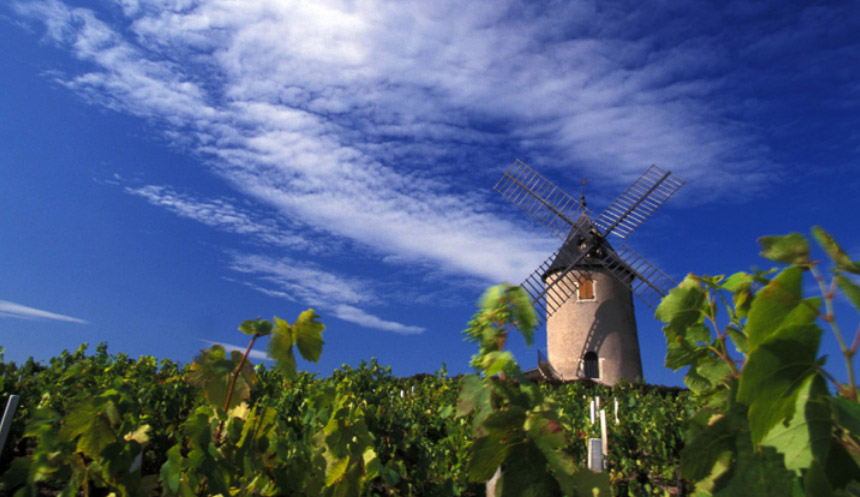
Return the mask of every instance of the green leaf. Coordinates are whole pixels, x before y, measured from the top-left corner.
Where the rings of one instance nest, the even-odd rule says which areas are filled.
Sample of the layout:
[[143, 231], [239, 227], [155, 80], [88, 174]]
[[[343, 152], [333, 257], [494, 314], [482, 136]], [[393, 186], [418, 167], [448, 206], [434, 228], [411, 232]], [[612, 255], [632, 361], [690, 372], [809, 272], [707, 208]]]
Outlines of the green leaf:
[[752, 302], [746, 325], [749, 352], [753, 352], [757, 346], [774, 333], [780, 326], [795, 325], [802, 325], [813, 322], [817, 316], [820, 303], [818, 299], [802, 299], [802, 281], [803, 271], [799, 268], [793, 266], [785, 269], [759, 291]]
[[509, 305], [513, 318], [513, 323], [521, 332], [526, 342], [527, 346], [531, 346], [533, 342], [533, 335], [537, 320], [531, 300], [529, 296], [524, 289], [518, 286], [513, 286], [508, 289]]
[[318, 321], [318, 316], [312, 308], [302, 312], [292, 327], [292, 333], [294, 337], [296, 345], [302, 357], [311, 362], [318, 362], [324, 342], [322, 337], [322, 333], [325, 329], [324, 325]]
[[812, 230], [813, 235], [816, 240], [829, 256], [839, 270], [845, 271], [856, 274], [860, 274], [860, 263], [852, 261], [845, 251], [840, 247], [831, 235], [818, 226], [814, 226]]
[[838, 286], [850, 301], [855, 308], [860, 312], [860, 287], [844, 276], [840, 274], [835, 279]]
[[91, 399], [77, 405], [69, 414], [64, 417], [64, 422], [60, 432], [61, 440], [70, 441], [78, 437], [76, 450], [96, 460], [104, 448], [118, 439], [105, 415], [95, 407]]
[[663, 328], [668, 340], [672, 340], [677, 335], [684, 335], [688, 327], [702, 322], [704, 316], [707, 311], [706, 295], [704, 291], [696, 281], [694, 275], [688, 275], [679, 286], [671, 290], [667, 296], [663, 298], [655, 313], [656, 318], [667, 324]]
[[293, 345], [295, 344], [294, 335], [290, 325], [286, 321], [274, 316], [275, 327], [270, 340], [268, 344], [267, 351], [268, 356], [275, 360], [276, 364], [288, 378], [293, 378], [296, 376], [297, 368], [295, 357], [293, 351]]
[[[209, 349], [204, 349], [191, 365], [191, 371], [188, 377], [188, 382], [198, 387], [202, 388], [204, 396], [210, 405], [222, 410], [226, 401], [233, 374], [237, 369], [242, 360], [243, 354], [237, 351], [231, 351], [230, 358], [227, 357], [224, 347], [216, 344]], [[251, 385], [255, 382], [256, 376], [249, 361], [245, 361], [236, 379], [228, 411], [250, 396]]]
[[490, 389], [486, 387], [480, 378], [475, 375], [465, 375], [461, 382], [461, 390], [458, 398], [457, 409], [457, 416], [464, 416], [475, 410], [481, 411], [490, 409]]
[[855, 436], [860, 436], [860, 404], [843, 397], [836, 397], [832, 399], [832, 405], [836, 419], [839, 425], [845, 428]]
[[683, 477], [693, 481], [703, 480], [712, 472], [715, 466], [725, 453], [734, 451], [736, 429], [729, 417], [733, 414], [717, 414], [709, 409], [698, 412], [691, 420], [691, 426], [686, 436], [687, 441], [681, 452], [681, 473]]
[[749, 406], [749, 420], [753, 443], [758, 444], [772, 427], [781, 422], [788, 421], [794, 412], [800, 388], [808, 378], [820, 369], [816, 359], [821, 333], [820, 328], [813, 324], [787, 326], [781, 328], [751, 352], [745, 365], [738, 389], [738, 400]]
[[490, 479], [504, 460], [509, 447], [507, 444], [502, 443], [502, 436], [490, 434], [476, 439], [473, 443], [467, 469], [469, 481], [476, 482], [484, 482]]
[[759, 238], [758, 241], [762, 248], [761, 255], [770, 260], [787, 264], [808, 264], [809, 260], [809, 249], [808, 242], [804, 236], [798, 233], [793, 233], [783, 236], [767, 236]]
[[785, 456], [785, 466], [801, 477], [803, 470], [809, 469], [814, 459], [825, 462], [830, 448], [832, 429], [830, 411], [827, 401], [829, 396], [823, 377], [819, 375], [813, 375], [805, 381], [799, 390], [793, 416], [789, 424], [779, 423], [762, 439], [761, 445], [773, 447]]
[[524, 497], [542, 497], [561, 494], [560, 489], [557, 482], [549, 472], [546, 459], [537, 447], [531, 442], [512, 445], [508, 451], [502, 473], [503, 496]]

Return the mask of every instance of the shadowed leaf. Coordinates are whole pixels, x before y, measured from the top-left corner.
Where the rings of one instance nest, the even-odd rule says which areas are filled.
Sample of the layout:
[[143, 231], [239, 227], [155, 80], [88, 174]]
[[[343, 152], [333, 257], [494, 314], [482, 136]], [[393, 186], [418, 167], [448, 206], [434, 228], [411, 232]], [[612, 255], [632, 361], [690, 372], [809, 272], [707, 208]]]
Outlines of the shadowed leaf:
[[821, 334], [820, 328], [813, 324], [783, 327], [750, 353], [739, 383], [738, 400], [749, 406], [749, 422], [753, 443], [758, 444], [768, 432], [778, 423], [790, 419], [794, 412], [800, 389], [809, 376], [813, 375], [819, 368], [816, 358]]
[[[215, 344], [209, 349], [204, 349], [192, 364], [188, 380], [193, 385], [202, 388], [204, 396], [210, 405], [217, 408], [223, 408], [225, 403], [233, 375], [242, 359], [242, 353], [235, 351], [231, 351], [229, 359], [223, 346]], [[255, 380], [256, 376], [249, 361], [245, 361], [236, 380], [228, 411], [250, 396], [251, 386]]]

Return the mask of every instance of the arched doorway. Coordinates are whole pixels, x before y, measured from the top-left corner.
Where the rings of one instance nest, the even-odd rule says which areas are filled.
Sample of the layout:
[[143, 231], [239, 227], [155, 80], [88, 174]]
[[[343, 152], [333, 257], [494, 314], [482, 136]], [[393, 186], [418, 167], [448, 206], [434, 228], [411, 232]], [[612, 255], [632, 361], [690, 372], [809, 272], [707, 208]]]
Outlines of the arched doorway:
[[586, 378], [599, 379], [599, 365], [597, 353], [590, 351], [585, 354], [584, 359], [584, 374]]

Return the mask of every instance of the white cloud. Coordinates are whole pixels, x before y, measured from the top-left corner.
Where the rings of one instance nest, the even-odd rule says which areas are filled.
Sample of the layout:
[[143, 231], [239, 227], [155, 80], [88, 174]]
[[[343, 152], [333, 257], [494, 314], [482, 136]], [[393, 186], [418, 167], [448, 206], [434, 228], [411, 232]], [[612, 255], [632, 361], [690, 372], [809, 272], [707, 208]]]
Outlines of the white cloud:
[[376, 316], [367, 313], [358, 308], [347, 305], [338, 305], [333, 310], [336, 317], [345, 321], [354, 323], [364, 327], [394, 332], [400, 334], [419, 334], [424, 332], [426, 328], [415, 326], [406, 325], [396, 322], [383, 320]]
[[83, 324], [89, 324], [87, 321], [77, 318], [34, 308], [8, 301], [0, 300], [0, 317], [23, 319], [45, 319]]
[[[247, 346], [243, 347], [226, 343], [209, 341], [210, 340], [199, 339], [201, 341], [210, 345], [221, 345], [228, 352], [237, 351], [244, 354]], [[248, 353], [248, 357], [254, 359], [271, 361], [272, 360], [265, 352], [258, 350], [253, 349]]]
[[125, 187], [124, 192], [144, 198], [153, 205], [163, 207], [178, 215], [224, 231], [251, 236], [266, 244], [305, 250], [311, 252], [319, 252], [323, 245], [311, 243], [303, 237], [293, 233], [287, 226], [272, 219], [258, 219], [250, 213], [237, 207], [226, 199], [202, 200], [187, 194], [183, 194], [165, 186], [146, 185], [139, 187]]
[[[533, 154], [541, 162], [593, 177], [596, 185], [626, 186], [651, 162], [669, 168], [688, 180], [687, 189], [698, 189], [697, 198], [755, 191], [773, 177], [762, 141], [737, 121], [722, 115], [719, 97], [732, 80], [721, 67], [728, 59], [719, 37], [703, 35], [676, 43], [657, 40], [657, 33], [629, 34], [646, 14], [644, 8], [598, 9], [593, 2], [577, 1], [548, 10], [514, 2], [483, 4], [456, 2], [226, 1], [125, 0], [111, 16], [49, 0], [14, 4], [19, 15], [45, 22], [48, 37], [87, 64], [87, 70], [61, 78], [63, 83], [96, 103], [159, 122], [165, 135], [207, 157], [211, 168], [239, 191], [278, 210], [285, 217], [356, 242], [394, 260], [427, 264], [441, 271], [492, 281], [519, 281], [550, 252], [555, 244], [542, 233], [526, 231], [496, 215], [484, 192], [469, 192], [463, 184], [491, 184], [514, 150]], [[160, 187], [145, 187], [133, 192], [178, 214], [227, 231], [252, 235], [272, 244], [308, 249], [302, 236], [281, 234], [280, 226], [264, 223], [222, 201], [204, 201]], [[234, 270], [263, 274], [283, 292], [310, 303], [332, 298], [346, 306], [367, 303], [351, 280], [304, 265], [245, 258], [233, 262]]]
[[322, 310], [328, 311], [341, 320], [353, 323], [363, 327], [404, 334], [416, 334], [424, 332], [425, 328], [382, 319], [355, 306], [355, 304], [374, 304], [378, 299], [371, 289], [371, 283], [338, 275], [316, 266], [287, 258], [273, 258], [259, 255], [233, 254], [232, 269], [258, 278], [278, 288], [275, 290], [248, 282], [242, 282], [252, 289], [273, 297], [298, 300]]

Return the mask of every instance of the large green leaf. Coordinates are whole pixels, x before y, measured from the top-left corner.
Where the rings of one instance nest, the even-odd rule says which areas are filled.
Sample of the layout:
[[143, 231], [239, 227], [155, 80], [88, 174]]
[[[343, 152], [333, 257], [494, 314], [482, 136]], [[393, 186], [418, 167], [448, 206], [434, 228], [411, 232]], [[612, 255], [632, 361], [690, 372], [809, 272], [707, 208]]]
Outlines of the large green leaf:
[[534, 443], [530, 441], [510, 446], [507, 455], [501, 477], [504, 497], [541, 497], [552, 496], [561, 494], [558, 484], [549, 471], [546, 459]]
[[852, 261], [845, 251], [842, 249], [831, 235], [818, 226], [814, 226], [812, 230], [814, 238], [825, 251], [839, 270], [860, 274], [860, 263]]
[[718, 414], [712, 410], [708, 409], [698, 412], [691, 420], [691, 424], [686, 437], [687, 441], [681, 452], [681, 473], [683, 477], [693, 481], [702, 480], [709, 476], [718, 462], [725, 454], [734, 452], [736, 432], [736, 425], [730, 417], [735, 414]]
[[799, 477], [803, 471], [809, 468], [815, 458], [825, 465], [832, 437], [832, 430], [830, 410], [827, 399], [828, 393], [823, 377], [817, 374], [808, 378], [799, 389], [793, 417], [788, 424], [777, 423], [762, 440], [762, 445], [774, 447], [777, 451], [783, 454], [786, 468], [795, 472]]
[[503, 462], [509, 448], [509, 444], [502, 443], [502, 435], [496, 434], [490, 434], [476, 439], [473, 443], [467, 469], [469, 480], [473, 482], [483, 482], [488, 481]]
[[660, 303], [655, 313], [656, 317], [665, 323], [664, 330], [668, 339], [672, 341], [677, 335], [684, 336], [688, 327], [702, 322], [707, 311], [706, 294], [692, 275], [688, 275], [679, 286], [671, 290], [667, 296]]
[[490, 409], [490, 397], [491, 391], [483, 382], [480, 378], [474, 375], [465, 375], [461, 381], [461, 390], [458, 398], [457, 409], [457, 416], [463, 416], [469, 414], [474, 410], [481, 411]]
[[860, 437], [860, 403], [851, 400], [843, 397], [836, 397], [832, 399], [835, 416], [840, 426], [848, 430], [856, 437]]
[[60, 440], [72, 441], [77, 437], [77, 450], [91, 458], [97, 459], [102, 450], [111, 443], [116, 442], [118, 438], [104, 414], [94, 404], [93, 400], [89, 399], [79, 404], [68, 413], [63, 419], [63, 425], [60, 431]]
[[787, 264], [807, 264], [809, 261], [809, 249], [808, 242], [804, 236], [798, 233], [793, 233], [783, 236], [767, 236], [759, 238], [758, 242], [762, 248], [761, 255], [770, 260]]
[[295, 340], [292, 329], [288, 322], [275, 316], [274, 318], [275, 326], [270, 340], [268, 344], [267, 351], [268, 356], [275, 360], [276, 364], [287, 377], [292, 378], [296, 376], [297, 368], [293, 347]]
[[793, 266], [785, 269], [758, 292], [752, 302], [747, 319], [746, 330], [748, 340], [747, 345], [749, 352], [754, 351], [756, 347], [774, 333], [780, 327], [790, 325], [802, 325], [813, 322], [817, 316], [820, 303], [817, 299], [802, 299], [802, 285], [803, 271], [798, 267]]
[[813, 324], [783, 326], [752, 351], [744, 367], [738, 390], [738, 400], [749, 406], [749, 420], [753, 443], [758, 444], [772, 427], [779, 423], [788, 421], [794, 413], [796, 401], [801, 388], [809, 377], [817, 372], [819, 368], [816, 358], [821, 334], [820, 328]]
[[297, 320], [292, 326], [292, 332], [295, 343], [302, 357], [306, 360], [313, 362], [318, 362], [324, 342], [322, 337], [322, 333], [325, 329], [325, 325], [318, 321], [318, 316], [313, 309], [308, 309], [300, 314]]
[[[212, 407], [223, 409], [226, 401], [233, 374], [238, 368], [243, 356], [239, 351], [231, 351], [229, 359], [223, 346], [215, 344], [209, 349], [204, 349], [192, 364], [188, 380], [193, 385], [202, 388], [204, 396]], [[245, 361], [236, 379], [228, 410], [233, 408], [250, 396], [251, 387], [256, 377], [250, 363]]]

